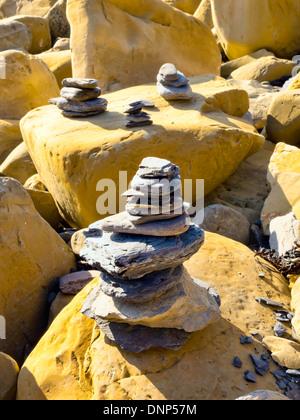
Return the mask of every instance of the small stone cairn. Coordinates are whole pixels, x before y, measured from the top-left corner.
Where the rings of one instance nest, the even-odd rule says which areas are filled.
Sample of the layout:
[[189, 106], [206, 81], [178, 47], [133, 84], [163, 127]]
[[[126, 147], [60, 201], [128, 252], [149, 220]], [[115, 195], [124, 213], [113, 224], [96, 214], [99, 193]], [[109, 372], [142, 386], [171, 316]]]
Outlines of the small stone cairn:
[[128, 122], [126, 123], [126, 127], [129, 128], [139, 127], [144, 126], [152, 125], [153, 123], [149, 114], [143, 111], [142, 110], [145, 105], [143, 100], [135, 100], [137, 101], [130, 102], [128, 107], [127, 107], [125, 111], [126, 117], [125, 117]]
[[190, 276], [182, 264], [199, 250], [204, 242], [204, 231], [196, 225], [191, 224], [186, 205], [182, 199], [180, 173], [179, 167], [166, 160], [151, 157], [143, 160], [136, 175], [131, 182], [131, 188], [123, 195], [127, 197], [126, 211], [90, 225], [86, 246], [81, 252], [81, 256], [90, 266], [101, 271], [98, 286], [88, 295], [81, 312], [96, 321], [100, 328], [109, 339], [119, 344], [123, 349], [137, 353], [152, 347], [160, 347], [175, 350], [180, 348], [187, 340], [192, 332], [202, 329], [220, 318], [219, 299], [217, 292], [211, 289], [210, 285]]
[[173, 64], [167, 63], [161, 67], [157, 76], [157, 88], [159, 93], [164, 99], [168, 101], [173, 100], [189, 100], [193, 98], [193, 93], [191, 87], [189, 83], [189, 79], [185, 77], [183, 73], [179, 72]]
[[98, 98], [101, 94], [101, 90], [98, 86], [98, 81], [94, 79], [66, 78], [62, 81], [63, 87], [61, 90], [61, 97], [50, 99], [48, 103], [56, 105], [64, 116], [73, 118], [80, 117], [87, 117], [97, 115], [107, 110], [107, 100], [103, 98]]

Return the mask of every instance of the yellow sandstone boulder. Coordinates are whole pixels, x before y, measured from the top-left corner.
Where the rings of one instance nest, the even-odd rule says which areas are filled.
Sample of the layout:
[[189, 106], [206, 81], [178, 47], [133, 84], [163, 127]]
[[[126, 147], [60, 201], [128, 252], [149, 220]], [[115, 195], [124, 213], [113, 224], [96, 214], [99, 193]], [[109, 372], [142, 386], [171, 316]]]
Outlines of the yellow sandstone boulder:
[[11, 22], [15, 21], [20, 22], [27, 26], [32, 36], [32, 42], [28, 52], [32, 54], [37, 54], [50, 49], [52, 45], [49, 24], [44, 18], [36, 16], [21, 15], [17, 15], [4, 20], [3, 22]]
[[201, 2], [203, 0], [162, 0], [166, 3], [184, 12], [191, 14], [193, 14]]
[[[56, 400], [60, 399], [73, 400], [205, 400], [234, 399], [253, 391], [263, 389], [278, 391], [274, 377], [269, 373], [262, 377], [257, 375], [257, 384], [247, 383], [243, 378], [245, 370], [254, 370], [249, 354], [261, 354], [267, 352], [260, 342], [263, 335], [270, 335], [276, 318], [272, 310], [254, 300], [256, 296], [268, 296], [288, 306], [290, 295], [286, 280], [267, 263], [262, 265], [255, 261], [254, 254], [245, 246], [215, 234], [207, 233], [205, 244], [200, 250], [186, 265], [192, 275], [210, 283], [220, 292], [222, 319], [199, 332], [195, 332], [180, 350], [174, 351], [155, 348], [136, 354], [121, 350], [118, 345], [105, 338], [94, 322], [80, 313], [85, 297], [98, 283], [97, 279], [91, 283], [66, 306], [54, 320], [49, 329], [37, 345], [26, 361], [19, 375], [18, 388], [18, 400]], [[254, 330], [259, 333], [251, 344], [244, 345], [240, 344], [240, 336], [249, 336], [249, 332]], [[244, 367], [240, 370], [231, 365], [235, 356], [240, 357]], [[271, 361], [269, 370], [276, 370], [276, 365]], [[259, 278], [258, 273], [264, 273], [266, 278]], [[181, 378], [176, 381], [169, 378]]]
[[57, 51], [53, 49], [42, 53], [38, 55], [38, 58], [45, 62], [53, 73], [57, 81], [59, 87], [62, 87], [62, 80], [66, 78], [72, 78], [72, 65], [71, 50], [65, 50]]
[[214, 25], [212, 15], [211, 4], [211, 0], [202, 0], [197, 10], [195, 11], [194, 16], [201, 21], [207, 25], [210, 29], [214, 29]]
[[28, 178], [36, 174], [36, 170], [31, 158], [29, 154], [26, 146], [24, 142], [22, 142], [13, 150], [0, 166], [0, 173], [8, 177], [13, 178], [17, 180], [22, 184], [26, 182]]
[[271, 158], [268, 170], [267, 179], [271, 186], [271, 192], [266, 200], [261, 214], [261, 218], [264, 230], [266, 234], [269, 234], [269, 224], [272, 219], [293, 212], [298, 220], [300, 220], [300, 151], [297, 147], [288, 145], [284, 143], [278, 143]]
[[293, 286], [291, 294], [292, 298], [291, 304], [291, 308], [295, 315], [292, 321], [293, 333], [293, 335], [294, 339], [300, 342], [300, 276]]
[[49, 292], [56, 278], [67, 273], [76, 266], [74, 255], [69, 248], [59, 236], [37, 212], [29, 195], [19, 182], [10, 178], [2, 177], [0, 181], [0, 195], [1, 199], [0, 218], [0, 257], [2, 261], [0, 283], [0, 315], [6, 319], [6, 340], [0, 340], [0, 350], [15, 358], [18, 362], [22, 361], [25, 344], [33, 345], [43, 332], [47, 321], [47, 300]]
[[290, 369], [296, 369], [296, 370], [300, 369], [300, 344], [296, 343], [293, 341], [278, 337], [273, 336], [269, 336], [264, 338], [263, 343], [268, 349], [271, 353], [273, 360], [278, 364], [283, 367]]
[[[249, 99], [246, 92], [233, 86], [222, 78], [210, 75], [191, 78], [191, 85], [194, 92], [193, 100], [169, 104], [158, 93], [156, 85], [143, 85], [108, 94], [104, 96], [108, 101], [108, 111], [98, 116], [85, 119], [70, 119], [63, 117], [55, 105], [39, 108], [27, 114], [21, 122], [21, 129], [28, 149], [42, 181], [54, 198], [64, 218], [74, 227], [83, 228], [111, 213], [107, 209], [103, 212], [99, 209], [104, 191], [98, 183], [104, 179], [116, 186], [116, 192], [112, 191], [112, 199], [118, 199], [111, 212], [119, 212], [119, 195], [125, 191], [142, 159], [148, 156], [155, 156], [168, 159], [181, 167], [182, 179], [205, 179], [205, 193], [207, 194], [228, 178], [245, 158], [260, 150], [265, 140], [246, 120], [239, 118], [248, 111]], [[127, 129], [124, 111], [129, 101], [134, 98], [144, 98], [154, 103], [156, 108], [147, 108], [154, 125], [141, 128]], [[119, 171], [127, 171], [127, 174], [119, 175]], [[125, 206], [122, 201], [120, 211]], [[195, 197], [195, 187], [193, 191]]]
[[4, 17], [8, 17], [16, 15], [30, 15], [39, 16], [43, 17], [55, 3], [58, 0], [0, 0], [0, 10]]
[[282, 77], [287, 76], [291, 77], [293, 69], [295, 66], [295, 62], [288, 60], [280, 59], [273, 56], [266, 56], [255, 60], [239, 68], [231, 73], [231, 78], [238, 80], [256, 80], [260, 82], [267, 81], [271, 82], [275, 80], [281, 79]]
[[269, 108], [266, 127], [267, 138], [275, 143], [283, 142], [288, 144], [295, 145], [300, 144], [300, 90], [289, 90], [285, 92], [281, 92], [275, 96]]
[[7, 400], [14, 400], [16, 395], [17, 387], [17, 380], [19, 372], [19, 367], [15, 360], [6, 354], [1, 352], [0, 355], [0, 373], [1, 371], [0, 380], [0, 401]]
[[41, 60], [32, 55], [30, 55], [18, 50], [9, 50], [0, 52], [0, 67], [1, 71], [0, 84], [0, 119], [20, 119], [29, 111], [39, 106], [46, 105], [51, 97], [59, 95], [59, 89], [55, 77], [46, 64]]
[[218, 37], [229, 59], [235, 59], [252, 53], [262, 48], [265, 48], [274, 52], [277, 57], [290, 59], [295, 55], [299, 53], [300, 35], [300, 28], [299, 24], [300, 14], [300, 2], [292, 0], [225, 0], [212, 0], [212, 10], [214, 23]]
[[228, 78], [231, 74], [231, 73], [240, 68], [255, 61], [260, 58], [265, 57], [274, 56], [273, 52], [268, 51], [265, 49], [261, 49], [249, 55], [244, 56], [236, 59], [228, 61], [222, 64], [221, 69], [221, 76], [225, 78]]
[[221, 55], [214, 37], [208, 27], [194, 17], [183, 13], [166, 4], [160, 0], [101, 0], [69, 0], [67, 8], [67, 14], [71, 27], [71, 38], [72, 60], [74, 77], [88, 77], [98, 79], [103, 91], [112, 91], [149, 82], [156, 82], [156, 76], [161, 66], [165, 63], [170, 62], [174, 64], [187, 76], [195, 76], [203, 74], [220, 74]]
[[22, 141], [22, 137], [19, 126], [19, 120], [4, 120], [0, 119], [0, 165], [7, 157]]

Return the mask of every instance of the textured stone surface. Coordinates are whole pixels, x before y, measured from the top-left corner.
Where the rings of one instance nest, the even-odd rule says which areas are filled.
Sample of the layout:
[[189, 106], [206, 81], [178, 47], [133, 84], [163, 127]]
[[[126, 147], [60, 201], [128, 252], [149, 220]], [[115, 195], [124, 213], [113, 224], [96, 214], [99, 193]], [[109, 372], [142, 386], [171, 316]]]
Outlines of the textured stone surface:
[[[192, 274], [211, 284], [219, 291], [222, 302], [221, 308], [222, 319], [203, 330], [193, 334], [183, 347], [176, 351], [153, 349], [136, 354], [121, 350], [119, 346], [105, 338], [94, 321], [81, 314], [81, 308], [87, 296], [98, 284], [98, 279], [87, 286], [59, 315], [26, 361], [21, 371], [18, 387], [18, 399], [115, 400], [144, 400], [148, 398], [163, 400], [221, 400], [231, 400], [256, 390], [279, 391], [272, 374], [257, 377], [257, 384], [248, 384], [243, 378], [243, 371], [254, 369], [248, 353], [265, 353], [266, 350], [255, 336], [252, 343], [245, 346], [240, 345], [240, 335], [249, 335], [249, 331], [258, 330], [260, 335], [272, 335], [273, 311], [258, 304], [254, 298], [259, 294], [269, 295], [277, 300], [282, 300], [289, 306], [290, 294], [286, 280], [266, 263], [262, 265], [253, 258], [254, 254], [246, 247], [229, 239], [208, 232], [205, 243], [198, 253], [186, 264]], [[243, 363], [242, 372], [232, 365], [232, 359], [237, 354]], [[270, 371], [277, 370], [278, 366], [270, 360]], [[264, 279], [259, 279], [257, 274], [262, 271], [267, 275]], [[170, 377], [181, 379], [176, 381], [170, 381]]]
[[[216, 42], [209, 28], [193, 16], [189, 16], [173, 8], [159, 0], [145, 0], [141, 4], [140, 0], [72, 0], [68, 2], [67, 12], [71, 27], [71, 33], [73, 69], [75, 77], [93, 77], [98, 80], [103, 91], [113, 91], [130, 86], [134, 86], [155, 81], [158, 70], [164, 63], [173, 62], [187, 77], [205, 74], [220, 74], [221, 56]], [[157, 49], [157, 43], [161, 44], [161, 48]], [[108, 53], [111, 59], [107, 60]], [[184, 48], [177, 47], [182, 44]]]
[[21, 142], [8, 156], [0, 166], [0, 172], [6, 176], [13, 178], [17, 180], [22, 184], [26, 182], [28, 178], [36, 174], [36, 169], [29, 154], [26, 146], [24, 142]]
[[88, 100], [82, 102], [67, 100], [63, 98], [55, 98], [53, 100], [58, 107], [60, 109], [64, 111], [69, 111], [75, 113], [80, 113], [85, 114], [83, 113], [100, 112], [98, 113], [104, 112], [107, 108], [107, 100], [103, 98], [100, 98]]
[[150, 223], [142, 224], [135, 224], [129, 220], [127, 216], [127, 212], [123, 212], [116, 215], [102, 220], [99, 224], [99, 228], [105, 231], [110, 232], [114, 232], [155, 236], [172, 236], [179, 235], [187, 231], [190, 224], [190, 220], [189, 215], [185, 213], [181, 216], [176, 217], [168, 220], [158, 221]]
[[0, 0], [0, 11], [3, 13], [4, 17], [8, 17], [16, 15], [27, 15], [44, 16], [54, 4], [58, 0], [19, 0], [15, 1], [9, 0]]
[[288, 145], [284, 143], [277, 144], [269, 164], [268, 169], [267, 179], [271, 187], [271, 191], [265, 202], [264, 206], [261, 213], [261, 218], [264, 230], [266, 234], [269, 234], [269, 224], [272, 219], [293, 212], [298, 220], [300, 220], [300, 150], [296, 147]]
[[229, 59], [235, 59], [254, 52], [262, 48], [265, 48], [274, 52], [276, 56], [290, 59], [295, 55], [299, 53], [300, 32], [298, 23], [300, 14], [300, 7], [299, 3], [292, 0], [276, 0], [271, 2], [267, 0], [260, 1], [258, 6], [257, 2], [252, 0], [212, 0], [212, 8], [214, 19], [214, 23], [218, 37]]
[[47, 64], [50, 69], [53, 73], [56, 79], [59, 87], [60, 85], [61, 87], [63, 79], [72, 77], [71, 49], [59, 50], [53, 48], [36, 56]]
[[166, 86], [158, 82], [157, 85], [158, 91], [161, 96], [166, 100], [168, 101], [177, 100], [191, 100], [193, 97], [193, 93], [190, 85], [188, 84], [185, 85], [180, 87]]
[[46, 105], [51, 97], [59, 95], [59, 90], [56, 79], [45, 63], [34, 56], [26, 54], [20, 50], [7, 50], [0, 53], [0, 57], [1, 63], [4, 63], [4, 70], [5, 78], [0, 77], [0, 118], [7, 119], [20, 119], [29, 111], [40, 106]]
[[[204, 208], [204, 218], [203, 222], [199, 223], [200, 227], [206, 231], [219, 234], [247, 245], [249, 241], [249, 236], [250, 226], [249, 222], [246, 217], [237, 211], [229, 207], [220, 204], [216, 204]], [[197, 224], [197, 217], [192, 221]]]
[[0, 136], [1, 140], [0, 145], [0, 164], [4, 163], [3, 162], [14, 149], [22, 142], [22, 138], [19, 126], [19, 120], [6, 120], [8, 119], [2, 120], [1, 118], [0, 123]]
[[[128, 185], [120, 187], [119, 172], [114, 167], [127, 172], [129, 182], [135, 174], [137, 167], [145, 156], [155, 156], [167, 159], [181, 167], [182, 179], [205, 179], [205, 193], [207, 194], [228, 178], [245, 158], [260, 150], [265, 138], [259, 135], [250, 124], [240, 119], [248, 110], [249, 100], [246, 92], [234, 87], [223, 79], [209, 75], [191, 79], [191, 85], [196, 95], [194, 100], [171, 106], [159, 96], [155, 85], [140, 86], [105, 95], [108, 102], [108, 111], [97, 117], [76, 121], [62, 117], [56, 107], [50, 106], [31, 112], [22, 120], [21, 127], [23, 136], [43, 182], [54, 197], [66, 219], [74, 227], [84, 228], [101, 218], [124, 210], [124, 204], [119, 206], [118, 188], [122, 194]], [[130, 97], [142, 97], [153, 102], [160, 111], [149, 109], [153, 125], [142, 129], [129, 130], [124, 127], [124, 106]], [[111, 213], [104, 209], [100, 215], [97, 209], [97, 203], [102, 194], [96, 189], [100, 179], [111, 179], [117, 187], [116, 196], [116, 209]]]
[[265, 49], [261, 49], [251, 54], [243, 56], [233, 60], [228, 61], [222, 64], [221, 69], [221, 76], [225, 78], [228, 78], [231, 74], [234, 71], [241, 67], [253, 62], [254, 61], [260, 58], [268, 56], [274, 56], [274, 53], [271, 52]]
[[59, 278], [59, 288], [62, 293], [68, 295], [75, 295], [81, 291], [86, 285], [101, 274], [98, 270], [90, 270], [88, 271], [80, 271], [67, 274]]
[[55, 278], [67, 273], [75, 266], [75, 259], [71, 251], [55, 231], [40, 216], [37, 212], [30, 197], [25, 190], [17, 181], [3, 177], [0, 181], [1, 209], [0, 226], [1, 230], [0, 247], [0, 253], [1, 261], [5, 261], [1, 268], [0, 290], [1, 288], [0, 313], [6, 320], [6, 340], [0, 340], [0, 350], [11, 355], [19, 362], [22, 358], [25, 345], [35, 343], [43, 330], [46, 320], [46, 306], [48, 294]]
[[125, 302], [138, 303], [149, 301], [160, 296], [178, 283], [182, 277], [183, 273], [183, 266], [178, 266], [175, 268], [168, 269], [161, 271], [151, 273], [138, 280], [126, 281], [122, 281], [121, 279], [117, 279], [107, 274], [103, 273], [100, 275], [99, 286], [100, 290], [106, 295]]
[[258, 390], [251, 393], [238, 398], [235, 400], [248, 400], [257, 401], [261, 400], [266, 401], [287, 400], [291, 400], [289, 398], [279, 392], [266, 390]]
[[56, 2], [46, 15], [44, 16], [48, 23], [50, 28], [51, 34], [53, 39], [62, 38], [70, 38], [70, 26], [67, 18], [66, 13], [67, 0], [57, 0]]
[[86, 247], [81, 251], [80, 256], [95, 268], [107, 271], [110, 275], [120, 276], [124, 279], [137, 279], [151, 272], [173, 267], [184, 262], [200, 249], [204, 241], [204, 231], [195, 225], [191, 225], [188, 231], [179, 236], [167, 237], [144, 236], [103, 232], [102, 235], [97, 236], [86, 239]]
[[299, 109], [300, 105], [300, 94], [298, 89], [296, 90], [291, 90], [284, 92], [282, 92], [275, 96], [269, 108], [266, 127], [267, 138], [275, 143], [283, 142], [288, 144], [295, 145], [299, 144], [300, 122], [300, 113]]
[[20, 48], [28, 51], [30, 49], [32, 42], [32, 36], [30, 31], [27, 26], [20, 22], [12, 21], [0, 20], [0, 51], [17, 48]]
[[195, 17], [207, 25], [210, 29], [214, 28], [213, 18], [212, 17], [211, 0], [201, 0], [199, 5], [197, 9], [194, 14]]
[[118, 343], [122, 349], [132, 352], [137, 353], [156, 347], [173, 350], [177, 350], [182, 347], [189, 338], [190, 334], [183, 330], [162, 328], [151, 328], [138, 325], [134, 326], [127, 324], [113, 323], [102, 321], [97, 319], [97, 322], [101, 330], [103, 331], [107, 338]]
[[160, 296], [150, 301], [140, 303], [136, 302], [128, 303], [106, 296], [103, 292], [99, 290], [96, 299], [90, 303], [90, 310], [95, 319], [100, 318], [112, 322], [127, 323], [131, 325], [141, 325], [153, 328], [173, 328], [182, 329], [188, 332], [200, 330], [217, 321], [220, 317], [219, 306], [207, 288], [202, 286], [185, 271], [180, 281], [176, 285]]
[[278, 337], [268, 336], [263, 339], [263, 343], [268, 349], [271, 353], [271, 355], [274, 361], [281, 366], [285, 367], [289, 369], [300, 369], [300, 344], [298, 344], [293, 341]]
[[289, 213], [287, 215], [275, 218], [271, 220], [270, 225], [270, 248], [276, 250], [279, 255], [283, 255], [287, 252], [293, 249], [296, 245], [296, 243], [300, 243], [300, 221], [296, 219], [294, 213]]
[[14, 400], [16, 395], [17, 387], [17, 380], [19, 372], [19, 368], [17, 363], [11, 357], [4, 353], [0, 353], [0, 369], [1, 373], [0, 378], [0, 401], [7, 400]]
[[163, 1], [172, 6], [187, 13], [192, 14], [193, 14], [201, 1], [202, 0], [163, 0]]

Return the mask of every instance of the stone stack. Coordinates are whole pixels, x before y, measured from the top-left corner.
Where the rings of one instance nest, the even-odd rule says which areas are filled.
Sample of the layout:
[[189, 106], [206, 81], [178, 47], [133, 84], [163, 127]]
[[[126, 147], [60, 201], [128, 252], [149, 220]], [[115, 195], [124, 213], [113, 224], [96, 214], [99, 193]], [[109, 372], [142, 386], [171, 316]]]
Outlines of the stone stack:
[[167, 101], [174, 100], [189, 100], [193, 98], [193, 93], [191, 87], [189, 83], [189, 79], [185, 77], [183, 73], [179, 72], [173, 64], [167, 63], [161, 67], [157, 76], [157, 86], [159, 94]]
[[83, 313], [96, 321], [100, 328], [108, 338], [116, 342], [125, 350], [137, 352], [153, 347], [161, 347], [171, 349], [179, 349], [186, 341], [193, 331], [200, 330], [220, 318], [219, 301], [216, 291], [211, 290], [210, 285], [190, 276], [182, 264], [200, 249], [204, 241], [204, 231], [191, 223], [181, 196], [181, 186], [179, 168], [165, 159], [147, 158], [142, 162], [136, 175], [132, 180], [131, 187], [125, 194], [128, 198], [126, 211], [95, 223], [89, 227], [89, 236], [86, 241], [86, 246], [81, 252], [81, 257], [92, 267], [100, 270], [99, 284], [88, 297], [82, 309]]
[[98, 81], [94, 79], [66, 78], [62, 81], [63, 87], [60, 92], [62, 97], [50, 99], [48, 103], [56, 105], [64, 116], [73, 118], [80, 117], [87, 117], [97, 115], [107, 110], [107, 100], [103, 98], [98, 98], [101, 94], [101, 90], [98, 86]]
[[149, 114], [145, 112], [142, 111], [144, 104], [143, 100], [137, 100], [130, 103], [129, 104], [125, 111], [126, 117], [127, 122], [126, 125], [127, 128], [131, 128], [145, 126], [152, 125], [153, 123]]

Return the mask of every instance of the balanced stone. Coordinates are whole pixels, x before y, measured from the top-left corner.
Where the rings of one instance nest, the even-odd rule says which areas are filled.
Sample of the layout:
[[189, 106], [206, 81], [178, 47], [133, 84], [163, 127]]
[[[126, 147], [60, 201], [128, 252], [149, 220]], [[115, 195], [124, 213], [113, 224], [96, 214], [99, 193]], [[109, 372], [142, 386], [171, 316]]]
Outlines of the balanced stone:
[[96, 317], [96, 321], [100, 328], [107, 338], [118, 343], [123, 350], [129, 351], [135, 353], [139, 353], [154, 347], [163, 348], [171, 350], [179, 350], [186, 342], [191, 334], [183, 330], [172, 328], [153, 328], [137, 325], [132, 325], [124, 323], [108, 322]]
[[79, 101], [79, 102], [98, 98], [101, 94], [101, 89], [99, 88], [89, 89], [69, 87], [65, 87], [61, 89], [61, 97], [71, 101]]
[[143, 106], [142, 102], [138, 103], [134, 104], [136, 105], [131, 105], [125, 109], [124, 113], [127, 114], [137, 113], [142, 110]]
[[177, 267], [151, 273], [137, 280], [125, 281], [113, 277], [107, 273], [101, 273], [100, 277], [99, 286], [100, 290], [108, 296], [112, 297], [124, 302], [140, 303], [154, 299], [160, 296], [176, 285], [182, 278], [184, 270], [183, 265], [177, 266]]
[[189, 81], [189, 79], [184, 76], [184, 74], [178, 71], [177, 76], [178, 74], [178, 76], [177, 80], [170, 81], [165, 79], [159, 74], [157, 77], [157, 82], [161, 83], [163, 85], [168, 86], [172, 86], [177, 88], [183, 86], [187, 85]]
[[149, 126], [153, 124], [153, 121], [149, 120], [145, 121], [142, 121], [138, 122], [130, 121], [126, 123], [126, 127], [128, 128], [141, 127], [145, 126]]
[[60, 112], [63, 116], [71, 118], [86, 118], [98, 115], [104, 111], [99, 111], [81, 112], [76, 112], [60, 110]]
[[153, 178], [172, 177], [178, 175], [180, 171], [179, 167], [167, 160], [153, 157], [149, 157], [144, 159], [139, 166], [139, 169], [136, 175], [142, 178], [149, 178], [147, 177]]
[[114, 216], [110, 216], [98, 222], [100, 229], [107, 232], [115, 232], [133, 234], [139, 235], [162, 236], [174, 236], [179, 235], [185, 232], [189, 229], [190, 223], [190, 218], [188, 214], [184, 213], [178, 217], [172, 218], [168, 220], [160, 220], [144, 224], [136, 224], [128, 218], [128, 212], [123, 212]]
[[62, 81], [63, 86], [68, 87], [81, 88], [90, 89], [94, 89], [98, 87], [98, 80], [94, 79], [82, 78], [67, 78]]
[[142, 122], [149, 121], [150, 119], [150, 115], [148, 113], [144, 112], [138, 112], [140, 113], [136, 113], [128, 115], [125, 117], [127, 121], [128, 120], [134, 122]]
[[170, 180], [165, 178], [143, 178], [137, 175], [135, 175], [131, 182], [132, 189], [137, 190], [145, 194], [151, 194], [151, 196], [161, 196], [168, 195], [176, 191], [180, 190], [180, 194], [182, 189], [181, 177], [178, 175]]
[[161, 96], [166, 100], [168, 101], [173, 100], [189, 100], [193, 98], [193, 93], [190, 85], [189, 84], [180, 87], [166, 86], [161, 83], [158, 82], [157, 85], [158, 91]]
[[89, 265], [97, 269], [104, 270], [114, 276], [120, 276], [126, 279], [138, 279], [149, 273], [180, 265], [200, 249], [204, 241], [204, 231], [196, 225], [191, 225], [187, 232], [177, 236], [162, 237], [122, 234], [105, 232], [101, 235], [86, 239], [86, 247], [81, 251], [80, 256], [87, 261]]
[[160, 68], [159, 73], [159, 74], [164, 80], [169, 81], [173, 81], [178, 79], [178, 74], [177, 69], [174, 65], [170, 63], [166, 63]]
[[214, 298], [205, 287], [197, 284], [197, 280], [191, 278], [185, 269], [182, 278], [177, 284], [159, 297], [143, 303], [126, 303], [108, 296], [99, 290], [97, 297], [91, 304], [90, 310], [94, 317], [98, 317], [107, 321], [112, 322], [126, 323], [132, 325], [142, 325], [154, 328], [175, 328], [189, 332], [200, 330], [220, 318], [220, 309]]
[[128, 114], [125, 119], [129, 120], [126, 125], [127, 128], [131, 128], [145, 126], [152, 125], [153, 123], [149, 114], [145, 112], [142, 112], [143, 104], [142, 100], [137, 100], [130, 103], [128, 109], [127, 107], [124, 114]]
[[84, 113], [85, 112], [92, 112], [97, 111], [100, 113], [106, 111], [107, 107], [107, 100], [103, 98], [100, 98], [89, 100], [82, 102], [72, 101], [62, 98], [57, 98], [56, 103], [59, 109], [63, 110], [64, 111]]
[[[169, 214], [165, 214], [151, 215], [152, 214], [140, 216], [136, 216], [130, 215], [128, 212], [128, 219], [133, 223], [136, 225], [141, 225], [151, 223], [158, 221], [167, 220], [179, 217], [179, 212], [177, 209], [176, 213], [174, 212], [170, 212]], [[182, 209], [182, 215], [187, 210], [185, 206], [185, 202]]]

